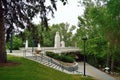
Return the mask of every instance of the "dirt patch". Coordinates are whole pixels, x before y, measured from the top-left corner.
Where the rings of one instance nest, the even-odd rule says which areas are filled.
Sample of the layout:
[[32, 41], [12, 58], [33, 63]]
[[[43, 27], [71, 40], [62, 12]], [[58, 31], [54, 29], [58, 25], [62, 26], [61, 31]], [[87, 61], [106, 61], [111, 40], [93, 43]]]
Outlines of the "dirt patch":
[[75, 65], [75, 63], [71, 63], [59, 61], [58, 62], [66, 66], [71, 66]]
[[63, 65], [68, 66], [72, 66], [76, 64], [74, 63], [68, 63], [62, 62]]
[[5, 63], [0, 63], [0, 67], [5, 67], [8, 66], [6, 67], [13, 66], [17, 66], [21, 64], [20, 62], [15, 62], [9, 61]]

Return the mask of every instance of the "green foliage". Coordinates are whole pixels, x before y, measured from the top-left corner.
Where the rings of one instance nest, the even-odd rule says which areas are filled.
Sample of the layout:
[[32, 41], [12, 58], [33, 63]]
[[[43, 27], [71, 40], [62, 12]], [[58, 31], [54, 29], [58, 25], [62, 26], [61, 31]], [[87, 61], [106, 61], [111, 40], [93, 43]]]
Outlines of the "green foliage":
[[55, 24], [49, 27], [49, 29], [47, 32], [39, 23], [38, 25], [34, 25], [32, 29], [30, 30], [26, 29], [23, 33], [22, 35], [23, 39], [24, 40], [28, 39], [30, 43], [28, 44], [31, 46], [32, 46], [31, 41], [32, 43], [34, 38], [34, 43], [36, 47], [38, 42], [39, 44], [40, 42], [41, 46], [49, 47], [54, 46], [54, 38], [57, 31], [60, 33], [61, 40], [64, 40], [66, 44], [64, 45], [68, 46], [72, 46], [73, 45], [72, 42], [73, 44], [71, 37], [72, 39], [72, 33], [75, 29], [77, 27], [74, 26], [70, 27], [69, 24], [65, 23], [67, 24], [63, 23], [59, 23], [61, 24]]
[[72, 56], [67, 56], [62, 54], [60, 55], [57, 53], [50, 52], [46, 52], [46, 55], [53, 58], [64, 62], [68, 62], [73, 63], [75, 61], [74, 58], [70, 57]]
[[[105, 59], [107, 52], [107, 41], [105, 36], [99, 24], [97, 23], [100, 22], [104, 25], [104, 21], [105, 22], [102, 18], [104, 17], [101, 16], [102, 14], [101, 15], [102, 11], [100, 14], [100, 10], [103, 11], [105, 10], [103, 9], [101, 9], [99, 2], [95, 1], [95, 2], [89, 0], [85, 0], [84, 2], [83, 0], [83, 3], [85, 7], [84, 15], [83, 16], [79, 16], [78, 18], [79, 22], [78, 23], [79, 29], [78, 29], [76, 34], [74, 36], [74, 42], [75, 40], [77, 45], [81, 50], [82, 48], [82, 52], [83, 54], [84, 46], [84, 41], [81, 39], [85, 36], [89, 37], [88, 38], [86, 42], [85, 49], [86, 47], [86, 51], [85, 54], [87, 57], [87, 59], [88, 63], [89, 63], [97, 67], [100, 63], [100, 65], [105, 65], [106, 63], [106, 57]], [[102, 62], [104, 63], [101, 63]]]
[[28, 30], [27, 29], [23, 32], [24, 40], [27, 40], [31, 38], [32, 37], [30, 37], [32, 33]]
[[20, 65], [12, 66], [0, 67], [0, 79], [3, 80], [95, 80], [93, 79], [92, 78], [87, 76], [88, 77], [84, 77], [81, 75], [75, 75], [67, 74], [62, 72], [48, 67], [40, 64], [36, 62], [20, 57], [16, 57], [8, 55], [8, 60], [12, 62], [16, 62], [21, 64]]
[[[106, 62], [111, 62], [110, 65], [114, 65], [113, 63], [115, 62], [115, 67], [119, 66], [116, 64], [120, 61], [117, 61], [119, 54], [119, 50], [118, 50], [120, 42], [120, 36], [119, 38], [120, 32], [120, 26], [119, 28], [120, 22], [120, 15], [119, 17], [120, 9], [120, 0], [98, 0], [94, 1], [88, 0], [82, 0], [80, 1], [84, 3], [82, 3], [85, 7], [84, 15], [82, 17], [78, 17], [79, 21], [79, 25], [80, 29], [76, 32], [79, 33], [74, 36], [82, 36], [87, 35], [89, 38], [87, 42], [87, 52], [86, 54], [90, 56], [95, 56], [96, 59], [92, 60], [95, 61], [97, 63], [99, 63], [101, 60], [102, 59], [105, 61], [106, 61], [106, 56], [108, 59], [108, 54], [110, 60]], [[78, 41], [82, 44], [83, 44], [82, 41]], [[106, 65], [106, 64], [104, 61], [104, 64], [102, 65]], [[83, 48], [80, 46], [79, 46], [79, 47]], [[113, 66], [110, 67], [113, 68]], [[107, 44], [109, 43], [110, 45]], [[101, 3], [102, 1], [102, 5]]]
[[52, 53], [54, 52], [48, 52], [47, 50], [46, 55], [50, 57], [57, 55], [57, 54]]
[[34, 43], [34, 46], [37, 46], [37, 43], [41, 43], [41, 47], [43, 44], [43, 35], [44, 31], [42, 31], [42, 29], [41, 25], [37, 24], [39, 25], [32, 25], [34, 26], [30, 29], [32, 30], [26, 29], [24, 31], [20, 36], [22, 37], [23, 41], [28, 40], [29, 44], [29, 46], [33, 46]]
[[43, 46], [48, 47], [54, 46], [54, 37], [55, 35], [53, 31], [51, 30], [46, 32], [45, 30], [43, 33]]
[[75, 61], [74, 58], [70, 57], [71, 56], [66, 56], [62, 55], [61, 58], [62, 56], [62, 61], [67, 62], [73, 63]]
[[[14, 36], [13, 39], [12, 49], [15, 50], [19, 50], [19, 48], [23, 46], [23, 43], [21, 38], [19, 37]], [[10, 42], [7, 43], [7, 48], [10, 49]]]

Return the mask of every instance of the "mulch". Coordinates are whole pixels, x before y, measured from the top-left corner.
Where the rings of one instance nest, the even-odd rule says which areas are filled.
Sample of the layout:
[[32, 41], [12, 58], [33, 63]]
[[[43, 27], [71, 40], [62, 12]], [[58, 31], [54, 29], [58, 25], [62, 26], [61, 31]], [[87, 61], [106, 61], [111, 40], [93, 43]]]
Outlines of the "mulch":
[[17, 66], [21, 64], [20, 62], [15, 62], [9, 61], [5, 63], [0, 63], [0, 67], [8, 67], [13, 66]]

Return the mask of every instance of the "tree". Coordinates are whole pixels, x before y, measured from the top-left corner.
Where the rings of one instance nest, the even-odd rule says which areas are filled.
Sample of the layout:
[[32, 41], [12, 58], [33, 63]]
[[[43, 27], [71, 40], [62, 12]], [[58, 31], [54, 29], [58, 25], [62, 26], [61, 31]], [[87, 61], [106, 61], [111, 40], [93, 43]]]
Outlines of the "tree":
[[[9, 37], [9, 33], [13, 31], [13, 29], [17, 29], [21, 28], [23, 29], [27, 27], [27, 28], [31, 28], [33, 26], [31, 21], [35, 15], [40, 14], [41, 22], [41, 23], [44, 28], [45, 26], [47, 30], [48, 28], [48, 17], [47, 19], [48, 12], [52, 12], [52, 17], [54, 12], [53, 8], [54, 9], [57, 10], [56, 5], [56, 0], [50, 0], [51, 4], [47, 6], [46, 4], [45, 6], [46, 0], [0, 0], [0, 63], [4, 63], [7, 62], [6, 54], [6, 50], [5, 45], [6, 45], [5, 40], [5, 32], [7, 36], [6, 41], [7, 41]], [[66, 4], [66, 1], [68, 0], [60, 0], [64, 3], [62, 4]]]
[[102, 33], [103, 34], [104, 34], [106, 41], [110, 43], [110, 47], [112, 48], [111, 55], [111, 68], [113, 71], [114, 65], [114, 64], [117, 58], [115, 56], [119, 55], [118, 48], [119, 48], [120, 40], [120, 36], [119, 38], [120, 33], [119, 31], [120, 29], [119, 24], [120, 18], [119, 16], [120, 12], [119, 8], [120, 10], [120, 1], [118, 0], [99, 0], [93, 1], [89, 0], [85, 0], [84, 2], [83, 0], [83, 3], [86, 8], [87, 10], [88, 8], [87, 15], [92, 21], [93, 24], [99, 27]]
[[106, 46], [106, 41], [103, 35], [100, 30], [100, 28], [96, 25], [95, 24], [90, 16], [89, 12], [92, 8], [92, 4], [90, 7], [89, 5], [89, 9], [87, 6], [87, 9], [86, 9], [84, 14], [81, 18], [79, 15], [78, 19], [79, 21], [78, 23], [79, 29], [77, 29], [77, 32], [74, 36], [75, 41], [74, 39], [74, 41], [78, 44], [77, 46], [81, 48], [79, 49], [83, 49], [83, 42], [82, 38], [85, 36], [89, 37], [88, 38], [86, 46], [87, 50], [86, 48], [87, 52], [86, 50], [86, 55], [88, 58], [88, 62], [93, 65], [97, 67], [98, 67], [98, 64], [104, 65], [103, 64], [106, 62], [104, 62], [101, 64], [100, 61], [102, 61], [100, 60], [105, 61], [104, 58], [105, 54], [106, 56], [105, 52]]
[[6, 58], [6, 54], [5, 41], [5, 37], [4, 26], [3, 13], [2, 8], [2, 4], [1, 0], [0, 1], [0, 63], [4, 63], [8, 60]]

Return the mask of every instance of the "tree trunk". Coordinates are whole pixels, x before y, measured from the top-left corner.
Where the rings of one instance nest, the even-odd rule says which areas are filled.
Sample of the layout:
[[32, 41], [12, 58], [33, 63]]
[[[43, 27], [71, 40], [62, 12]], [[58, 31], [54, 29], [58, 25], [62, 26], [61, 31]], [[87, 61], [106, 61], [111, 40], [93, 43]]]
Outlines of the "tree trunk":
[[108, 41], [107, 46], [108, 44], [107, 51], [107, 59], [106, 66], [109, 67], [110, 67], [109, 63], [110, 65], [110, 43]]
[[109, 66], [110, 62], [109, 64], [110, 60], [110, 56], [108, 51], [107, 56], [107, 61], [106, 66], [109, 67]]
[[114, 46], [115, 53], [112, 55], [111, 66], [111, 70], [113, 73], [114, 69], [114, 64], [115, 60], [114, 55], [116, 55], [117, 48], [118, 44], [118, 39], [115, 39]]
[[114, 57], [112, 57], [111, 64], [111, 70], [113, 73], [114, 69]]
[[5, 40], [5, 33], [4, 22], [3, 18], [4, 20], [3, 15], [2, 4], [1, 0], [0, 1], [0, 63], [4, 63], [8, 60], [7, 59], [6, 55], [7, 57], [6, 53]]

